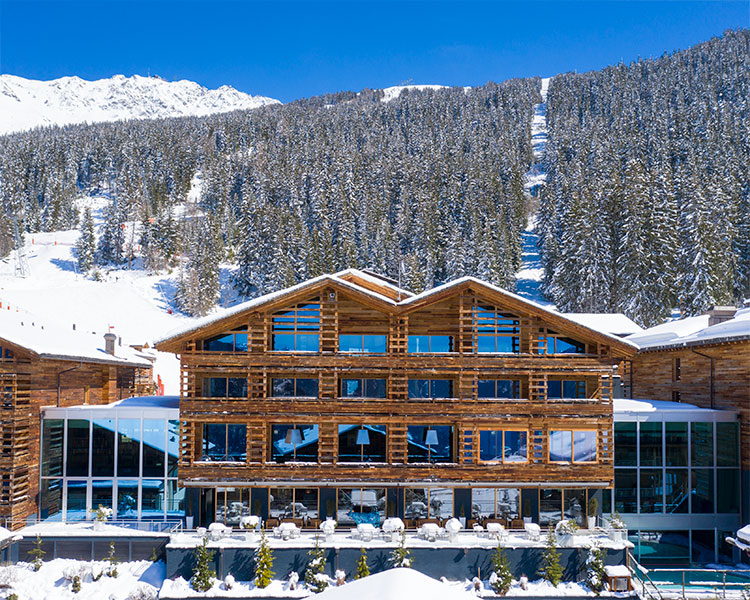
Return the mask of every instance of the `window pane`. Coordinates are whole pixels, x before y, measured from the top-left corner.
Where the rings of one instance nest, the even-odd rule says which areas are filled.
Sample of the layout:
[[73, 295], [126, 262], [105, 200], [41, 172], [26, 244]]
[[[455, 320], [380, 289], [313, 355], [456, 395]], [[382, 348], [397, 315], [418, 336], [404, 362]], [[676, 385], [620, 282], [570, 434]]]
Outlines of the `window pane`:
[[318, 497], [318, 490], [314, 488], [298, 488], [294, 490], [295, 502], [295, 518], [308, 518], [313, 519], [317, 518], [319, 513], [318, 506], [319, 502]]
[[139, 419], [118, 419], [118, 467], [117, 469], [119, 477], [128, 477], [139, 476], [140, 456], [141, 423]]
[[640, 531], [640, 557], [636, 557], [642, 564], [650, 566], [671, 566], [683, 565], [687, 566], [690, 560], [689, 532], [685, 530], [680, 531]]
[[471, 492], [472, 504], [472, 512], [471, 519], [494, 518], [496, 515], [495, 495], [496, 490], [493, 488], [472, 488]]
[[[665, 437], [666, 453], [665, 462], [666, 466], [688, 466], [688, 423], [684, 422], [667, 422], [665, 425]], [[615, 445], [617, 456], [617, 439]]]
[[637, 494], [636, 469], [615, 469], [615, 479], [614, 510], [620, 513], [637, 513]]
[[480, 353], [492, 353], [496, 352], [496, 336], [492, 336], [480, 335], [477, 340], [477, 351]]
[[496, 341], [496, 351], [499, 353], [518, 353], [518, 337], [512, 336], [497, 336]]
[[408, 384], [408, 398], [429, 398], [429, 380], [423, 379], [409, 379]]
[[640, 461], [641, 466], [662, 466], [662, 422], [642, 422], [640, 425]]
[[717, 472], [717, 513], [739, 513], [740, 485], [739, 470], [735, 469], [719, 469]]
[[316, 352], [319, 351], [319, 334], [296, 334], [296, 351]]
[[659, 469], [641, 469], [640, 474], [640, 513], [659, 513], [663, 512], [662, 505], [662, 471]]
[[248, 348], [248, 338], [246, 333], [234, 333], [235, 341], [235, 352], [247, 352]]
[[369, 489], [353, 488], [339, 488], [338, 495], [337, 521], [339, 525], [350, 526], [360, 523], [370, 523], [379, 527], [386, 515], [386, 494], [384, 488]]
[[564, 507], [565, 511], [564, 516], [565, 519], [572, 519], [581, 527], [587, 526], [586, 519], [586, 512], [587, 508], [586, 497], [586, 491], [578, 489], [564, 489]]
[[204, 385], [204, 392], [207, 397], [218, 398], [226, 397], [227, 393], [227, 378], [212, 377], [206, 379]]
[[64, 420], [60, 419], [44, 419], [43, 424], [43, 434], [42, 457], [41, 472], [42, 476], [62, 476], [64, 425]]
[[448, 518], [453, 516], [453, 488], [431, 488], [428, 490], [429, 498], [429, 516], [432, 518], [443, 519]]
[[408, 452], [408, 462], [425, 462], [438, 463], [453, 462], [453, 426], [407, 426]]
[[667, 514], [683, 514], [688, 513], [689, 505], [689, 493], [688, 476], [689, 474], [687, 469], [666, 469], [665, 481], [664, 485], [665, 489], [665, 506]]
[[572, 457], [572, 431], [549, 431], [549, 461], [571, 461]]
[[178, 486], [177, 480], [167, 480], [167, 517], [183, 517], [185, 514], [185, 489]]
[[363, 380], [359, 379], [342, 379], [342, 397], [363, 397]]
[[478, 398], [496, 398], [496, 384], [495, 380], [478, 380]]
[[436, 335], [431, 337], [430, 344], [430, 351], [434, 353], [447, 353], [452, 351], [452, 336], [440, 336]]
[[296, 393], [297, 397], [318, 397], [318, 380], [316, 379], [301, 378], [296, 380]]
[[114, 462], [115, 446], [114, 419], [96, 419], [93, 421], [92, 442], [92, 454], [96, 459], [92, 461], [92, 476], [114, 476]]
[[363, 335], [363, 351], [370, 353], [386, 353], [386, 345], [387, 337], [384, 335]]
[[428, 515], [428, 503], [427, 490], [419, 488], [407, 488], [405, 491], [405, 507], [404, 516], [409, 519], [426, 518]]
[[68, 480], [67, 485], [67, 507], [66, 520], [71, 521], [82, 520], [86, 519], [86, 506], [87, 484], [85, 480]]
[[547, 385], [547, 398], [562, 398], [562, 382], [554, 380], [548, 380]]
[[586, 390], [585, 381], [563, 381], [563, 398], [578, 399], [586, 398]]
[[574, 462], [593, 462], [597, 460], [597, 435], [596, 431], [574, 431]]
[[692, 484], [691, 488], [692, 506], [692, 513], [712, 513], [714, 510], [713, 469], [691, 469], [691, 478]]
[[504, 435], [504, 462], [525, 462], [527, 459], [527, 432], [523, 431], [506, 431]]
[[138, 484], [138, 480], [118, 480], [117, 519], [133, 519], [137, 518]]
[[42, 479], [40, 485], [40, 517], [43, 521], [48, 519], [58, 521], [62, 519], [62, 505], [63, 483], [63, 479]]
[[435, 398], [452, 398], [452, 381], [448, 380], [431, 380], [431, 393], [430, 397]]
[[80, 419], [69, 419], [67, 422], [67, 455], [66, 476], [88, 476], [89, 440], [89, 421]]
[[165, 477], [165, 471], [166, 429], [166, 421], [162, 419], [143, 419], [143, 467], [142, 465], [143, 476], [152, 477]]
[[497, 398], [505, 398], [514, 399], [520, 397], [520, 382], [516, 380], [497, 380]]
[[636, 428], [637, 424], [634, 422], [614, 422], [614, 429], [615, 466], [635, 466], [637, 457]]
[[423, 335], [408, 335], [408, 353], [424, 353], [429, 352], [429, 336]]
[[368, 398], [386, 398], [386, 379], [367, 379], [365, 382], [365, 396]]
[[222, 424], [204, 424], [203, 429], [203, 460], [226, 460], [226, 425]]
[[386, 462], [386, 427], [382, 425], [338, 425], [338, 462]]
[[234, 461], [246, 461], [246, 438], [247, 426], [244, 424], [228, 424], [227, 427], [228, 448], [227, 455], [227, 460]]
[[520, 490], [516, 489], [497, 489], [497, 505], [495, 513], [499, 516], [506, 519], [520, 518]]
[[692, 540], [691, 548], [692, 552], [692, 561], [695, 563], [713, 563], [715, 560], [715, 534], [713, 529], [707, 530], [695, 530], [691, 530]]
[[[272, 460], [279, 463], [295, 460], [299, 462], [317, 462], [318, 456], [318, 425], [280, 425], [273, 425], [271, 429], [272, 445]], [[300, 440], [295, 443], [295, 435], [288, 430], [297, 429]]]
[[562, 337], [558, 337], [556, 341], [556, 353], [585, 353], [585, 344], [570, 338]]
[[539, 525], [543, 527], [554, 525], [562, 519], [562, 490], [558, 489], [542, 489], [539, 493], [540, 504], [539, 509]]
[[339, 350], [342, 352], [360, 352], [363, 350], [362, 345], [362, 335], [343, 334], [339, 334]]
[[731, 423], [721, 422], [716, 424], [717, 446], [717, 466], [739, 466], [739, 428], [738, 423]]
[[480, 460], [485, 461], [502, 461], [502, 431], [495, 431], [483, 430], [479, 432], [480, 438]]
[[94, 480], [92, 483], [92, 511], [96, 511], [99, 506], [107, 508], [113, 508], [113, 484], [112, 480]]
[[692, 466], [713, 466], [713, 438], [712, 433], [713, 423], [699, 422], [691, 422], [691, 462]]
[[293, 397], [295, 394], [295, 388], [294, 379], [288, 378], [272, 378], [272, 387], [271, 392], [273, 397]]
[[165, 495], [164, 480], [158, 479], [144, 479], [142, 482], [142, 514], [143, 518], [161, 518], [164, 514], [164, 499]]
[[270, 516], [276, 518], [291, 517], [293, 514], [293, 490], [290, 488], [271, 488], [269, 498], [269, 510]]
[[247, 378], [228, 378], [228, 393], [229, 397], [234, 398], [247, 398]]
[[210, 338], [204, 341], [204, 351], [227, 352], [233, 352], [234, 348], [234, 334], [223, 334], [221, 335]]
[[295, 351], [295, 338], [294, 334], [273, 334], [273, 350], [280, 351]]

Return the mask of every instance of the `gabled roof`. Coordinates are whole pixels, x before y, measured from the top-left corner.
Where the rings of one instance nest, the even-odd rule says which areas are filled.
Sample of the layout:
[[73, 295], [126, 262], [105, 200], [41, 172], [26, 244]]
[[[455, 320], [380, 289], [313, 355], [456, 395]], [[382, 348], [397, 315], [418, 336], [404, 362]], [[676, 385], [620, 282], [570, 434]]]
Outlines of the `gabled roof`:
[[199, 332], [203, 335], [212, 335], [237, 322], [237, 317], [256, 310], [271, 310], [305, 298], [315, 291], [329, 287], [349, 293], [366, 304], [390, 314], [407, 314], [454, 296], [464, 290], [471, 289], [490, 300], [532, 316], [538, 317], [572, 335], [577, 334], [596, 340], [626, 354], [634, 354], [638, 346], [615, 335], [588, 326], [535, 302], [473, 277], [463, 277], [415, 295], [388, 282], [354, 269], [350, 269], [331, 275], [323, 275], [284, 289], [265, 295], [197, 320], [169, 333], [154, 343], [159, 350], [177, 352], [177, 344], [192, 338]]
[[16, 352], [24, 352], [36, 358], [139, 367], [151, 367], [152, 363], [146, 355], [128, 346], [116, 345], [114, 356], [106, 352], [103, 333], [87, 333], [70, 329], [64, 329], [55, 324], [45, 323], [31, 313], [0, 310], [0, 345], [7, 346]]

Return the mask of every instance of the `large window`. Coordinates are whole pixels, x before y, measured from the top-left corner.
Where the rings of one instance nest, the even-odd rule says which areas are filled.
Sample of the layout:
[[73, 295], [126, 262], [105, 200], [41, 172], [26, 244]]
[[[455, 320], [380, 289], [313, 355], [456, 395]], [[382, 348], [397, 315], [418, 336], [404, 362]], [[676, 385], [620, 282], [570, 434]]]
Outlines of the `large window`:
[[477, 305], [473, 308], [477, 337], [477, 352], [482, 353], [519, 353], [519, 321], [517, 317], [504, 313], [494, 307]]
[[242, 326], [231, 332], [221, 334], [204, 340], [203, 345], [203, 350], [211, 352], [247, 352], [248, 346], [247, 326]]
[[272, 320], [273, 336], [272, 334], [273, 350], [282, 351], [315, 352], [319, 351], [320, 305], [314, 300], [313, 302], [299, 304], [289, 309], [274, 313]]
[[365, 523], [370, 523], [378, 527], [386, 517], [386, 491], [382, 488], [340, 488], [337, 492], [337, 508], [336, 519], [339, 524], [344, 526]]
[[247, 427], [243, 424], [203, 424], [203, 453], [202, 460], [241, 462], [246, 461], [246, 437]]
[[220, 522], [233, 527], [239, 527], [240, 523], [242, 517], [250, 515], [250, 488], [231, 487], [229, 488], [216, 488], [215, 501], [215, 521]]
[[114, 474], [114, 466], [115, 444], [114, 419], [94, 419], [92, 431], [92, 457], [96, 457], [92, 460], [92, 476], [105, 476], [112, 477]]
[[366, 378], [345, 378], [341, 380], [341, 397], [348, 398], [386, 398], [386, 379]]
[[276, 424], [271, 426], [271, 460], [278, 463], [293, 461], [302, 462], [318, 462], [318, 449], [319, 429], [318, 425], [304, 424]]
[[597, 458], [597, 432], [593, 430], [559, 430], [549, 432], [549, 458], [550, 462], [596, 462]]
[[211, 398], [239, 398], [243, 399], [247, 398], [247, 377], [207, 377], [203, 379], [203, 396]]
[[316, 398], [318, 395], [318, 378], [272, 378], [271, 397], [305, 397]]
[[480, 444], [480, 460], [486, 462], [501, 462], [510, 463], [527, 461], [527, 432], [518, 430], [483, 430], [479, 432]]
[[339, 352], [345, 352], [368, 353], [385, 353], [387, 348], [387, 335], [357, 334], [339, 334]]
[[734, 467], [739, 466], [739, 424], [732, 422], [720, 422], [716, 424], [717, 452], [717, 466], [722, 467]]
[[661, 469], [640, 469], [640, 513], [663, 513], [662, 484], [663, 473]]
[[472, 488], [472, 519], [478, 519], [493, 518], [516, 519], [520, 518], [521, 507], [520, 504], [520, 489], [496, 488]]
[[386, 463], [386, 425], [351, 425], [339, 424], [338, 429], [338, 462], [369, 462]]
[[637, 512], [637, 469], [615, 469], [615, 482], [614, 505], [615, 511], [625, 514], [633, 513]]
[[[688, 466], [688, 422], [665, 422], [665, 441], [666, 451], [665, 462], [666, 466]], [[618, 443], [616, 439], [615, 443], [616, 453]], [[635, 426], [635, 422], [631, 425]]]
[[640, 466], [662, 466], [662, 422], [640, 422]]
[[305, 521], [309, 519], [317, 518], [319, 513], [319, 499], [318, 490], [314, 488], [271, 488], [269, 496], [269, 513], [271, 517], [283, 519], [301, 519]]
[[81, 419], [68, 419], [67, 424], [67, 443], [66, 476], [88, 476], [89, 448], [89, 421]]
[[714, 512], [714, 470], [705, 468], [691, 470], [691, 485], [692, 513], [710, 513]]
[[453, 352], [453, 336], [447, 335], [408, 335], [408, 353], [446, 353]]
[[61, 419], [44, 419], [43, 423], [41, 476], [63, 476], [63, 451], [64, 421]]
[[405, 507], [404, 516], [409, 519], [430, 518], [441, 519], [448, 518], [453, 516], [453, 489], [449, 488], [407, 488], [404, 493], [404, 497]]
[[637, 422], [614, 422], [614, 440], [615, 456], [614, 460], [615, 466], [636, 466], [637, 456]]
[[453, 398], [453, 384], [452, 380], [442, 379], [409, 379], [408, 384], [408, 397], [413, 399], [430, 398]]
[[477, 394], [479, 398], [508, 399], [515, 399], [520, 398], [520, 380], [498, 379], [480, 379], [478, 382]]
[[548, 330], [546, 336], [542, 336], [538, 339], [545, 341], [544, 349], [546, 354], [583, 354], [587, 351], [585, 343], [552, 331]]
[[541, 489], [539, 492], [539, 525], [543, 527], [553, 526], [562, 519], [562, 489]]
[[[164, 419], [143, 419], [143, 444], [142, 475], [145, 477], [165, 477], [165, 472], [166, 422]], [[230, 427], [244, 429], [244, 425]], [[244, 446], [242, 452], [244, 461]], [[235, 454], [234, 449], [230, 454]]]
[[547, 385], [547, 397], [558, 399], [584, 399], [587, 397], [586, 392], [586, 382], [583, 380], [548, 380]]
[[140, 455], [141, 425], [140, 419], [121, 419], [118, 419], [118, 466], [117, 471], [118, 477], [139, 477]]
[[454, 463], [454, 427], [445, 425], [436, 425], [432, 426], [422, 425], [407, 426], [408, 454], [408, 463]]
[[684, 514], [689, 512], [689, 503], [690, 491], [688, 483], [688, 476], [689, 474], [687, 469], [666, 469], [664, 479], [665, 501], [666, 514]]
[[714, 462], [713, 451], [713, 424], [709, 422], [691, 422], [691, 466], [713, 466]]

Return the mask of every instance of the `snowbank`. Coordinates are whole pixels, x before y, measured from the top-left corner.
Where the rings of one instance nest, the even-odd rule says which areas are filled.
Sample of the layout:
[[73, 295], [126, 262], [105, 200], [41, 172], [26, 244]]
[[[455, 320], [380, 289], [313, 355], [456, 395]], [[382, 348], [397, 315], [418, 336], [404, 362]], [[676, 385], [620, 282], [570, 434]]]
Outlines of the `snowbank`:
[[358, 600], [400, 600], [408, 598], [428, 598], [432, 600], [458, 600], [476, 598], [475, 594], [466, 592], [465, 586], [455, 586], [438, 581], [411, 569], [399, 568], [384, 571], [339, 587], [328, 589], [316, 596], [316, 600], [350, 600], [354, 597]]

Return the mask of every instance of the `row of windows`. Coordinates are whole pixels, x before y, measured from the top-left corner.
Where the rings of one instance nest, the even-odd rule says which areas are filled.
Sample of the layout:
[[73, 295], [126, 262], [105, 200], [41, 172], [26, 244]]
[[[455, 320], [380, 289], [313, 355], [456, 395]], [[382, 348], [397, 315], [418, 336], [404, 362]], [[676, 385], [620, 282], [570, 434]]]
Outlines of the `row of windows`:
[[[387, 426], [378, 424], [338, 424], [338, 462], [366, 462], [387, 463]], [[270, 429], [270, 460], [277, 463], [294, 462], [318, 462], [319, 425], [313, 424], [273, 424]], [[407, 463], [455, 463], [456, 432], [454, 427], [449, 425], [408, 425], [407, 430]], [[529, 461], [527, 430], [502, 429], [479, 430], [479, 461], [486, 463], [516, 463]], [[241, 462], [246, 460], [247, 427], [243, 424], [207, 424], [203, 426], [202, 460]], [[548, 432], [548, 462], [589, 463], [597, 461], [597, 432], [593, 430], [554, 430]], [[472, 445], [464, 443], [463, 452], [473, 457]]]
[[9, 348], [1, 346], [0, 347], [0, 361], [6, 360], [9, 361], [13, 360], [14, 356], [12, 352]]
[[[341, 378], [339, 392], [341, 398], [363, 398], [382, 399], [387, 398], [387, 380], [383, 378]], [[319, 391], [319, 380], [312, 378], [271, 378], [270, 397], [284, 397], [317, 398]], [[238, 377], [205, 377], [203, 381], [203, 396], [210, 398], [246, 398], [248, 390], [247, 379]], [[449, 379], [409, 379], [407, 389], [409, 398], [454, 398], [454, 381]], [[520, 399], [521, 380], [501, 379], [479, 379], [477, 387], [477, 398], [493, 398]], [[582, 380], [548, 380], [547, 385], [547, 398], [586, 399], [586, 382]]]

